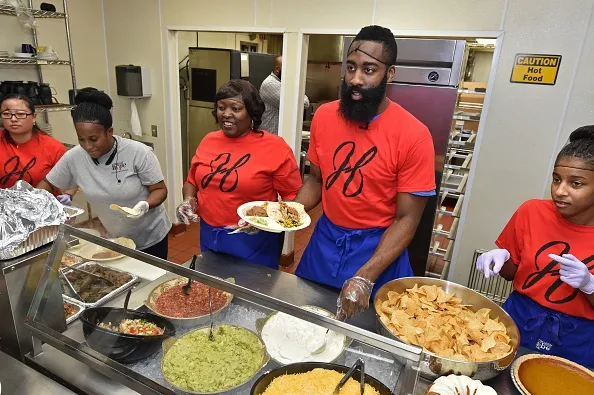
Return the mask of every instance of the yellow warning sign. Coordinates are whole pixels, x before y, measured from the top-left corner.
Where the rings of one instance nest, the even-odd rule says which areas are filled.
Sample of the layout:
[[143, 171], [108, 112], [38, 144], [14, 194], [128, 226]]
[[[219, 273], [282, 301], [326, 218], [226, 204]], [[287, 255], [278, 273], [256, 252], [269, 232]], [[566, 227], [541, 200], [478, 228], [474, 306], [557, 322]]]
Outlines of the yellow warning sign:
[[555, 85], [562, 56], [560, 55], [546, 55], [524, 54], [517, 54], [515, 60], [510, 81], [516, 83], [536, 84], [549, 85]]

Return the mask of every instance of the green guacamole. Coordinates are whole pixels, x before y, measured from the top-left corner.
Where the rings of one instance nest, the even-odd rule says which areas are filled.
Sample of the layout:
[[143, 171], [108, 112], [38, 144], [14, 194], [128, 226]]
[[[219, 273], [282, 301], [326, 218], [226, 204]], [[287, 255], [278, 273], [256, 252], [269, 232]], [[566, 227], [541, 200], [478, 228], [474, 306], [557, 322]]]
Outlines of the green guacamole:
[[246, 329], [227, 325], [222, 325], [214, 329], [214, 342], [208, 339], [208, 329], [190, 332], [179, 339], [175, 343], [164, 356], [162, 367], [165, 378], [174, 385], [184, 390], [198, 392], [213, 392], [228, 389], [248, 381], [263, 365], [265, 352], [263, 345], [256, 335]]

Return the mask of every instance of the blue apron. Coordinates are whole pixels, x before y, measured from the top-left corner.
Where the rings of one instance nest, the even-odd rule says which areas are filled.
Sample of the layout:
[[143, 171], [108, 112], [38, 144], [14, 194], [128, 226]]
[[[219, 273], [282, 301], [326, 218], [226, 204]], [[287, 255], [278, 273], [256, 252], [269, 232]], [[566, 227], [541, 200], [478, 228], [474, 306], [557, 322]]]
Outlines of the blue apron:
[[521, 346], [534, 350], [544, 354], [554, 355], [565, 358], [587, 367], [594, 368], [594, 320], [571, 316], [540, 305], [525, 295], [514, 291], [509, 296], [503, 306], [504, 310], [508, 312], [517, 325], [520, 332]]
[[209, 250], [215, 252], [225, 253], [248, 261], [275, 269], [278, 269], [281, 251], [281, 234], [260, 231], [252, 235], [245, 233], [239, 233], [228, 235], [233, 230], [226, 228], [219, 228], [210, 226], [202, 218], [200, 221], [200, 245], [201, 251], [205, 251]]
[[[365, 264], [375, 251], [386, 228], [352, 229], [335, 226], [323, 213], [316, 225], [310, 240], [303, 254], [295, 274], [306, 279], [341, 289], [345, 280], [354, 276], [357, 271]], [[385, 283], [397, 278], [414, 276], [409, 260], [407, 249], [377, 278], [372, 295]]]

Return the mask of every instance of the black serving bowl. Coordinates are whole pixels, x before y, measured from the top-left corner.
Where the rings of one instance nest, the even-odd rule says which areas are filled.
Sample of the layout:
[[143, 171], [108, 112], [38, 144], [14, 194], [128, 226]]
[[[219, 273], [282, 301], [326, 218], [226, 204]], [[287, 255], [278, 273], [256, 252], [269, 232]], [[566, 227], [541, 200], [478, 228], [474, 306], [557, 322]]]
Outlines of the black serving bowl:
[[[333, 370], [346, 375], [350, 367], [336, 364], [316, 362], [304, 362], [300, 363], [289, 364], [272, 370], [263, 374], [254, 384], [249, 395], [261, 395], [275, 378], [288, 374], [294, 374], [305, 373], [317, 368]], [[393, 395], [390, 389], [378, 380], [367, 374], [365, 374], [365, 383], [371, 386], [382, 395]], [[360, 381], [361, 373], [358, 369], [352, 375], [353, 379], [358, 382]]]
[[124, 309], [120, 308], [100, 307], [96, 308], [90, 308], [81, 313], [80, 318], [83, 325], [83, 332], [87, 343], [91, 348], [116, 361], [125, 364], [134, 363], [158, 352], [161, 348], [161, 344], [165, 339], [175, 336], [175, 326], [166, 319], [151, 313], [128, 311], [125, 319], [143, 319], [155, 324], [164, 330], [164, 335], [151, 336], [131, 335], [114, 332], [100, 327], [96, 324], [113, 322], [114, 326], [120, 322]]

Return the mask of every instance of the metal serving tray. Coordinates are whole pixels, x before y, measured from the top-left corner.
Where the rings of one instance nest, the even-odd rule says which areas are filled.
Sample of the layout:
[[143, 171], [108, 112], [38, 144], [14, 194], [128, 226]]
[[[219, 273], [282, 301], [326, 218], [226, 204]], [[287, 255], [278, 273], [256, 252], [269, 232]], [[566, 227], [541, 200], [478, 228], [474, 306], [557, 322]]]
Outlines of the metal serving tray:
[[[24, 241], [16, 248], [10, 252], [4, 251], [0, 251], [0, 260], [9, 260], [25, 254], [36, 249], [54, 241], [56, 238], [58, 233], [59, 225], [53, 225], [40, 228], [31, 233], [28, 238]], [[64, 206], [64, 209], [70, 220], [71, 219], [85, 212], [84, 210], [76, 207], [72, 207]]]
[[[85, 263], [72, 265], [73, 267], [85, 270], [86, 267], [93, 265], [98, 265], [104, 268], [118, 272], [127, 274], [131, 276], [131, 280], [106, 295], [97, 301], [93, 303], [88, 303], [80, 301], [77, 302], [81, 304], [88, 308], [98, 307], [103, 305], [114, 298], [121, 293], [129, 288], [135, 283], [139, 280], [139, 277], [127, 272], [108, 266], [100, 264], [96, 262], [90, 261]], [[66, 274], [73, 270], [68, 270], [68, 268], [64, 268], [62, 273]], [[73, 299], [73, 298], [63, 294], [63, 296], [69, 299]]]
[[75, 314], [67, 319], [66, 322], [67, 325], [78, 319], [81, 313], [86, 309], [84, 304], [81, 302], [73, 298], [63, 295], [64, 302], [66, 302], [76, 306], [79, 307], [79, 311]]

